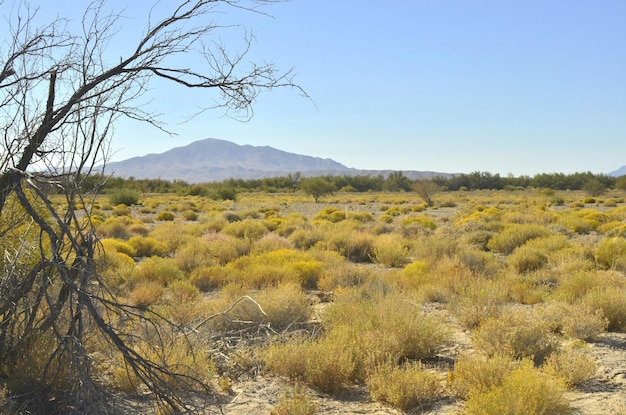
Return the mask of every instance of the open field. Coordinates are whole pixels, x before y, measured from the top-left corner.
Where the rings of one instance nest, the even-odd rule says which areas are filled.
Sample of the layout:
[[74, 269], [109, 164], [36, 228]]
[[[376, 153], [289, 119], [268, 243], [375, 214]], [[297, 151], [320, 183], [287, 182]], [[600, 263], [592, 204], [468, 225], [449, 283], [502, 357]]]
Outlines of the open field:
[[[144, 195], [134, 206], [112, 205], [106, 197], [98, 198], [91, 209], [100, 245], [97, 255], [99, 269], [116, 298], [144, 312], [154, 312], [175, 325], [172, 337], [155, 345], [147, 331], [137, 338], [136, 349], [156, 355], [173, 368], [209, 383], [224, 413], [314, 414], [323, 413], [396, 414], [401, 412], [436, 414], [626, 414], [626, 207], [622, 192], [613, 191], [591, 201], [582, 191], [445, 191], [434, 196], [434, 206], [428, 207], [413, 193], [336, 193], [317, 202], [301, 193], [276, 194], [262, 193], [239, 194], [236, 200], [219, 202], [198, 196]], [[95, 339], [90, 354], [107, 375], [102, 382], [132, 400], [143, 396], [142, 384]], [[154, 406], [146, 403], [137, 412], [154, 413]]]

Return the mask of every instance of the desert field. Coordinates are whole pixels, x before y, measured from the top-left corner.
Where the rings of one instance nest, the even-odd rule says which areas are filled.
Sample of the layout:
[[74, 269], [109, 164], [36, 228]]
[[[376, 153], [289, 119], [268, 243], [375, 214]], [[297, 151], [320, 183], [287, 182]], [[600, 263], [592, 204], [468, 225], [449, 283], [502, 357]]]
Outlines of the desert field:
[[[173, 194], [143, 194], [130, 207], [111, 196], [99, 196], [88, 207], [99, 244], [95, 254], [99, 270], [112, 298], [135, 311], [121, 324], [134, 349], [207, 387], [201, 390], [189, 385], [199, 402], [198, 413], [347, 414], [626, 414], [626, 208], [623, 192], [613, 190], [593, 199], [581, 191], [481, 190], [436, 193], [430, 207], [414, 192], [339, 192], [321, 197], [318, 203], [303, 193], [241, 193], [233, 200], [216, 201], [205, 197]], [[162, 404], [151, 402], [140, 377], [101, 340], [93, 338], [88, 352], [103, 374], [102, 384], [133, 404], [135, 413], [172, 413]], [[47, 356], [34, 343], [23, 377], [36, 376]], [[139, 319], [147, 314], [159, 317], [150, 320], [156, 327], [147, 327]]]

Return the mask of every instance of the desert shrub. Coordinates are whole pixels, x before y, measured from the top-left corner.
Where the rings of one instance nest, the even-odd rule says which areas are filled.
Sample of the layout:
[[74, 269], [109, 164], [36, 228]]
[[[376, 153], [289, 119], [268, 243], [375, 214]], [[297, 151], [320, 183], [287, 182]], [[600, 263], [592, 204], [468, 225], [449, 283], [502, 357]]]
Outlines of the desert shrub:
[[[11, 350], [12, 356], [6, 359], [1, 370], [4, 382], [5, 391], [11, 394], [27, 397], [35, 407], [45, 408], [52, 413], [63, 413], [62, 402], [54, 402], [59, 398], [67, 395], [71, 389], [73, 383], [77, 381], [70, 368], [71, 357], [60, 351], [50, 347], [54, 342], [54, 334], [50, 329], [44, 332], [36, 331], [20, 339], [15, 349]], [[59, 404], [58, 412], [54, 410], [55, 404]], [[22, 413], [31, 413], [28, 409]], [[28, 408], [27, 403], [22, 409]]]
[[131, 234], [136, 235], [147, 236], [149, 233], [149, 228], [143, 223], [132, 223], [128, 225], [127, 229]]
[[116, 218], [109, 218], [104, 222], [100, 224], [96, 227], [96, 233], [100, 236], [104, 237], [120, 239], [125, 240], [129, 238], [129, 232], [127, 228], [127, 224], [120, 220]]
[[172, 321], [178, 324], [188, 324], [199, 316], [202, 310], [195, 306], [201, 297], [199, 289], [188, 280], [176, 280], [169, 284], [167, 291], [167, 295], [168, 311]]
[[466, 403], [465, 413], [469, 415], [499, 415], [503, 414], [514, 415], [567, 415], [570, 411], [567, 402], [564, 398], [565, 386], [561, 381], [554, 378], [548, 374], [537, 369], [530, 362], [524, 362], [507, 376], [500, 385], [483, 392], [471, 393]]
[[138, 257], [162, 256], [166, 255], [168, 251], [168, 247], [163, 243], [153, 238], [149, 237], [137, 236], [132, 236], [127, 242], [135, 251], [135, 255]]
[[498, 317], [507, 299], [507, 287], [497, 280], [491, 280], [483, 278], [477, 278], [468, 281], [465, 285], [459, 288], [457, 293], [450, 301], [449, 308], [460, 324], [467, 328], [473, 328], [479, 325], [485, 320]]
[[109, 195], [108, 198], [109, 202], [113, 205], [118, 205], [122, 204], [128, 206], [134, 205], [138, 204], [139, 198], [139, 193], [134, 190], [130, 189], [120, 189]]
[[321, 229], [317, 228], [311, 228], [309, 229], [298, 229], [293, 231], [289, 236], [289, 240], [293, 242], [294, 245], [297, 249], [306, 250], [310, 248], [320, 241], [324, 239], [324, 233]]
[[597, 286], [589, 290], [582, 299], [583, 303], [588, 305], [595, 310], [601, 310], [603, 315], [608, 321], [608, 331], [626, 331], [626, 289], [608, 285], [606, 286]]
[[507, 255], [511, 253], [516, 248], [522, 245], [533, 238], [545, 237], [549, 235], [549, 231], [543, 226], [535, 224], [513, 224], [493, 236], [487, 245], [490, 250]]
[[549, 323], [552, 330], [561, 332], [566, 336], [573, 339], [577, 339], [585, 341], [593, 339], [602, 333], [606, 332], [608, 325], [608, 321], [604, 316], [601, 309], [594, 309], [587, 304], [577, 303], [573, 304], [561, 302], [553, 302], [538, 310], [538, 316]]
[[341, 287], [354, 287], [366, 285], [366, 284], [373, 279], [373, 270], [348, 262], [342, 257], [340, 257], [341, 261], [340, 262], [336, 262], [326, 268], [319, 279], [317, 285], [320, 290], [329, 292]]
[[131, 212], [130, 208], [124, 204], [118, 204], [112, 209], [111, 214], [114, 216], [128, 216], [132, 213]]
[[343, 230], [333, 233], [325, 242], [325, 246], [329, 249], [337, 252], [350, 261], [359, 263], [366, 262], [371, 262], [371, 256], [372, 258], [374, 237], [366, 233], [354, 230], [347, 231]]
[[311, 399], [311, 398], [302, 391], [300, 386], [296, 384], [296, 385], [290, 393], [284, 395], [273, 408], [270, 413], [270, 415], [313, 415], [317, 413], [317, 406]]
[[134, 278], [140, 281], [150, 281], [157, 282], [165, 287], [172, 282], [183, 278], [184, 274], [177, 266], [174, 259], [158, 257], [154, 256], [146, 259], [138, 264], [133, 273]]
[[159, 283], [154, 281], [142, 281], [135, 285], [129, 296], [129, 302], [135, 306], [145, 308], [149, 307], [161, 298], [164, 292], [163, 286]]
[[209, 247], [199, 239], [192, 239], [188, 242], [180, 247], [176, 250], [175, 258], [178, 268], [187, 274], [199, 267], [210, 265]]
[[567, 348], [558, 352], [552, 354], [544, 363], [543, 368], [546, 372], [563, 379], [568, 387], [573, 387], [581, 384], [593, 378], [596, 372], [597, 366], [595, 360], [587, 355], [579, 349]]
[[175, 217], [173, 213], [169, 211], [162, 211], [164, 212], [160, 212], [155, 218], [155, 220], [160, 221], [174, 221]]
[[491, 277], [495, 276], [500, 268], [500, 264], [494, 254], [471, 247], [471, 248], [463, 247], [458, 250], [456, 255], [456, 259], [465, 266], [476, 276]]
[[397, 216], [408, 213], [412, 210], [408, 207], [404, 206], [396, 206], [398, 205], [387, 208], [384, 212], [385, 215], [393, 216]]
[[256, 242], [269, 232], [266, 226], [262, 223], [252, 219], [243, 219], [245, 220], [228, 223], [221, 231], [221, 233], [239, 238], [244, 239], [250, 242]]
[[372, 257], [375, 262], [390, 267], [404, 267], [409, 261], [409, 250], [406, 245], [406, 240], [393, 234], [379, 236], [373, 241]]
[[274, 233], [268, 233], [255, 243], [254, 244], [251, 251], [254, 254], [266, 252], [275, 251], [281, 249], [293, 249], [294, 245], [292, 241], [287, 238]]
[[557, 288], [554, 293], [554, 297], [558, 299], [562, 299], [569, 302], [574, 302], [585, 296], [588, 291], [601, 284], [601, 280], [594, 271], [579, 271], [566, 275], [563, 279], [559, 281]]
[[328, 221], [334, 223], [341, 222], [347, 218], [347, 213], [333, 207], [326, 207], [319, 212], [313, 216], [312, 221]]
[[454, 371], [449, 374], [448, 382], [449, 386], [453, 393], [463, 399], [467, 399], [471, 393], [482, 393], [502, 384], [505, 378], [511, 373], [514, 368], [514, 363], [510, 357], [496, 355], [489, 358], [475, 355], [466, 355], [461, 357], [454, 363]]
[[552, 353], [557, 349], [557, 340], [550, 330], [549, 325], [544, 321], [537, 318], [531, 318], [528, 313], [523, 310], [510, 310], [497, 318], [491, 317], [484, 321], [474, 331], [472, 340], [475, 347], [482, 351], [488, 356], [503, 355], [518, 359], [531, 358], [539, 365]]
[[227, 269], [232, 271], [232, 277], [243, 284], [257, 288], [276, 285], [285, 282], [295, 282], [303, 287], [314, 288], [324, 269], [324, 264], [316, 260], [309, 254], [288, 249], [283, 249], [239, 258], [227, 264]]
[[[335, 295], [335, 301], [327, 306], [322, 316], [323, 321], [332, 332], [346, 334], [344, 341], [348, 339], [360, 349], [359, 356], [367, 354], [397, 361], [403, 358], [414, 359], [424, 359], [433, 355], [448, 336], [448, 330], [440, 317], [432, 314], [425, 314], [421, 307], [409, 298], [398, 294], [367, 294], [359, 288], [343, 290]], [[366, 366], [361, 369], [367, 371]], [[366, 362], [361, 362], [362, 367]]]
[[134, 257], [136, 254], [136, 252], [132, 245], [123, 241], [116, 239], [112, 239], [109, 238], [101, 240], [101, 243], [106, 252], [112, 252], [112, 251], [124, 254], [130, 257]]
[[541, 268], [548, 263], [548, 258], [545, 252], [532, 246], [522, 245], [524, 246], [517, 247], [507, 258], [507, 264], [520, 274], [535, 271]]
[[282, 218], [276, 230], [279, 235], [286, 237], [290, 236], [294, 232], [304, 227], [307, 221], [307, 217], [300, 213], [290, 213], [290, 214]]
[[150, 233], [149, 236], [167, 245], [170, 252], [173, 252], [194, 238], [193, 236], [187, 233], [185, 228], [178, 224], [170, 222], [165, 222], [155, 227]]
[[128, 278], [132, 273], [135, 267], [134, 259], [125, 254], [113, 251], [98, 250], [95, 258], [96, 268], [100, 274], [109, 285], [111, 287], [118, 287], [125, 283]]
[[208, 232], [202, 236], [201, 240], [208, 246], [208, 255], [217, 265], [224, 265], [233, 260], [247, 254], [250, 249], [250, 243], [232, 236], [213, 232]]
[[185, 210], [184, 212], [183, 210], [182, 216], [185, 220], [190, 221], [194, 221], [198, 220], [199, 216], [195, 211], [191, 210]]
[[613, 269], [617, 268], [621, 270], [626, 269], [626, 240], [621, 237], [605, 238], [599, 243], [595, 251], [594, 256], [597, 263], [604, 269]]
[[235, 222], [241, 221], [242, 219], [242, 217], [238, 214], [234, 212], [227, 211], [222, 213], [222, 218], [226, 220], [226, 221], [230, 223]]
[[310, 347], [310, 340], [299, 337], [295, 337], [284, 343], [271, 343], [262, 353], [262, 359], [266, 368], [277, 375], [285, 377], [292, 380], [304, 380], [305, 376]]
[[439, 397], [443, 389], [438, 375], [432, 372], [425, 371], [419, 363], [415, 363], [399, 367], [389, 364], [377, 366], [367, 379], [367, 384], [369, 388], [372, 399], [376, 401], [386, 402], [404, 411], [410, 410], [416, 407], [422, 407], [434, 401]]
[[417, 225], [434, 231], [437, 227], [434, 221], [430, 217], [424, 216], [409, 216], [402, 221], [402, 227], [408, 227]]
[[379, 215], [378, 221], [385, 224], [389, 224], [393, 223], [394, 220], [392, 215], [384, 214], [380, 216]]
[[194, 269], [191, 273], [189, 279], [191, 283], [201, 291], [205, 292], [217, 289], [224, 285], [228, 280], [228, 274], [222, 267], [216, 266], [208, 266]]
[[373, 214], [369, 212], [365, 212], [362, 211], [360, 212], [349, 213], [347, 218], [357, 221], [361, 223], [366, 223], [373, 222], [374, 220], [374, 216]]
[[265, 320], [276, 330], [283, 330], [293, 325], [307, 322], [311, 313], [311, 307], [307, 298], [300, 285], [292, 284], [282, 284], [276, 287], [265, 288], [255, 297], [265, 312]]
[[305, 380], [310, 386], [319, 391], [333, 395], [339, 393], [346, 385], [350, 384], [356, 365], [353, 355], [343, 342], [338, 342], [329, 337], [324, 337], [314, 341], [309, 345], [308, 354], [306, 361]]

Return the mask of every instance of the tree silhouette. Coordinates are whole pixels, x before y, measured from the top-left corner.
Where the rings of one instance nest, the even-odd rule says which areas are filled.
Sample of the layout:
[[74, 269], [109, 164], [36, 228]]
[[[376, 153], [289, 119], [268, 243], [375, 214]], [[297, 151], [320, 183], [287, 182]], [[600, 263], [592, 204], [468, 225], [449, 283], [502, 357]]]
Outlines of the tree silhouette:
[[[0, 119], [2, 135], [0, 157], [0, 244], [3, 248], [2, 266], [4, 271], [0, 278], [0, 375], [6, 380], [10, 395], [19, 398], [28, 413], [120, 413], [102, 381], [103, 374], [94, 355], [94, 344], [120, 361], [128, 374], [149, 389], [160, 403], [173, 411], [189, 408], [188, 391], [201, 391], [210, 398], [210, 390], [200, 378], [166, 365], [159, 356], [169, 346], [186, 338], [186, 332], [157, 314], [120, 302], [106, 279], [99, 272], [103, 258], [90, 218], [95, 195], [102, 184], [105, 178], [95, 166], [104, 166], [109, 155], [109, 142], [115, 123], [123, 117], [168, 131], [158, 115], [144, 110], [150, 81], [159, 79], [173, 86], [214, 93], [214, 103], [207, 107], [222, 109], [226, 114], [246, 119], [252, 115], [252, 105], [260, 92], [279, 87], [300, 88], [292, 82], [291, 71], [281, 72], [272, 64], [255, 65], [244, 59], [251, 45], [251, 36], [243, 34], [244, 52], [233, 53], [215, 39], [231, 26], [218, 26], [213, 20], [231, 8], [258, 13], [257, 5], [272, 1], [182, 0], [158, 4], [160, 10], [169, 9], [159, 16], [154, 7], [142, 33], [135, 39], [123, 39], [130, 52], [111, 62], [106, 58], [117, 52], [109, 50], [122, 25], [123, 13], [110, 12], [104, 0], [96, 0], [86, 6], [78, 32], [72, 32], [66, 19], [56, 18], [42, 25], [38, 10], [26, 4], [0, 3], [8, 22], [7, 37], [0, 47]], [[202, 58], [202, 66], [188, 67], [182, 58], [190, 53]], [[63, 195], [62, 207], [50, 195]]]

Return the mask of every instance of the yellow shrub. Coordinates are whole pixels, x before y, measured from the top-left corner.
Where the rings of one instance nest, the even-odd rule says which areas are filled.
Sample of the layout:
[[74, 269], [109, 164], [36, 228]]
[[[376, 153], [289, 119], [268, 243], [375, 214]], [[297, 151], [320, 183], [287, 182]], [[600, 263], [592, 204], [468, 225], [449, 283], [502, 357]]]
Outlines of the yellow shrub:
[[605, 269], [613, 269], [617, 268], [621, 270], [626, 269], [626, 240], [620, 237], [616, 237], [612, 238], [607, 238], [602, 240], [597, 247], [594, 255], [595, 259], [600, 266]]
[[301, 389], [297, 384], [290, 393], [284, 395], [274, 407], [270, 413], [270, 415], [313, 415], [317, 413], [317, 406]]
[[421, 407], [439, 398], [443, 389], [438, 375], [432, 372], [425, 371], [420, 364], [410, 364], [403, 367], [398, 367], [388, 364], [378, 366], [367, 379], [367, 383], [373, 400], [378, 401], [386, 402], [404, 411], [407, 411], [419, 406]]
[[489, 358], [485, 358], [481, 356], [470, 355], [461, 356], [454, 364], [454, 371], [449, 374], [448, 382], [451, 389], [455, 394], [463, 399], [467, 399], [471, 393], [481, 393], [486, 392], [495, 387], [501, 385], [504, 380], [511, 372], [514, 368], [513, 362], [510, 357], [496, 355]]
[[488, 242], [488, 248], [493, 251], [508, 255], [516, 248], [522, 245], [531, 239], [548, 236], [549, 232], [546, 227], [535, 224], [514, 224], [506, 228], [499, 233], [495, 234], [492, 239]]
[[153, 304], [161, 298], [164, 291], [163, 287], [160, 283], [152, 281], [144, 281], [135, 285], [134, 289], [130, 292], [129, 301], [134, 306], [145, 308]]
[[470, 415], [526, 415], [530, 414], [537, 415], [565, 415], [570, 413], [569, 406], [563, 396], [566, 388], [562, 382], [537, 369], [529, 362], [525, 362], [504, 379], [503, 384], [483, 392], [471, 393], [466, 403], [465, 414]]
[[473, 333], [473, 343], [477, 349], [481, 350], [488, 356], [503, 355], [518, 359], [527, 358], [532, 358], [536, 364], [541, 364], [557, 347], [557, 339], [553, 336], [547, 323], [537, 318], [531, 318], [524, 310], [510, 310], [497, 318], [490, 318], [484, 321]]
[[298, 324], [307, 322], [311, 313], [311, 307], [307, 298], [300, 285], [292, 284], [282, 284], [276, 287], [267, 288], [262, 291], [255, 297], [265, 312], [265, 321], [269, 323], [272, 328], [276, 330], [283, 330], [293, 326], [297, 327]]
[[377, 236], [373, 243], [372, 256], [375, 262], [376, 262], [389, 267], [402, 267], [410, 261], [409, 256], [409, 250], [404, 239], [397, 235], [391, 234]]
[[598, 286], [593, 288], [583, 297], [582, 302], [588, 305], [595, 310], [601, 310], [604, 316], [608, 321], [608, 330], [613, 331], [626, 331], [626, 288], [618, 287], [608, 285], [606, 286]]
[[221, 231], [221, 233], [243, 239], [252, 242], [257, 241], [270, 231], [266, 227], [262, 222], [251, 219], [243, 219], [245, 220], [228, 223]]
[[101, 240], [102, 245], [106, 252], [110, 252], [113, 251], [127, 255], [130, 257], [135, 257], [136, 252], [132, 245], [128, 243], [124, 242], [120, 240], [108, 238]]
[[133, 276], [139, 280], [153, 281], [165, 286], [176, 280], [183, 278], [184, 274], [176, 265], [176, 261], [172, 259], [153, 256], [142, 261], [134, 270]]
[[166, 255], [168, 251], [168, 247], [164, 243], [160, 242], [155, 239], [150, 237], [138, 236], [132, 236], [127, 242], [135, 251], [135, 255], [139, 257], [160, 256]]
[[547, 372], [563, 379], [569, 387], [577, 386], [593, 378], [596, 372], [597, 366], [594, 359], [579, 350], [571, 348], [567, 348], [550, 356], [543, 365], [543, 369]]

